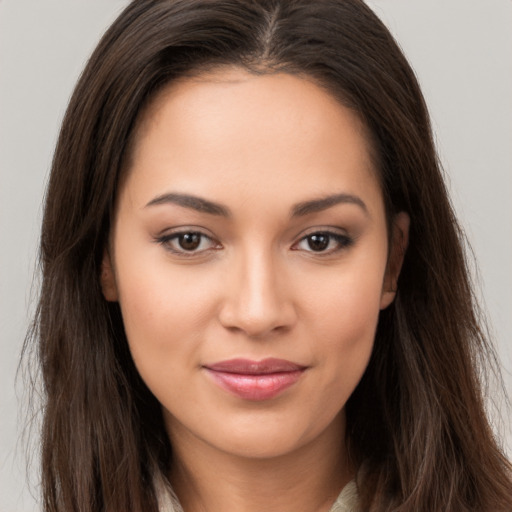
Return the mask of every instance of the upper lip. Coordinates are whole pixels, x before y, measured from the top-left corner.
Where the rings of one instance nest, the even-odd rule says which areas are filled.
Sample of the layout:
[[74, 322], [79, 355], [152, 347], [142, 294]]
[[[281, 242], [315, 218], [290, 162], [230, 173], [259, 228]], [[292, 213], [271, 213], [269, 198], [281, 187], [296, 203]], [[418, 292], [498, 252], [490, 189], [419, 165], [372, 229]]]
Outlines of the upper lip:
[[303, 370], [307, 367], [290, 361], [276, 358], [268, 358], [258, 361], [238, 358], [205, 365], [205, 368], [213, 371], [238, 374], [255, 375], [261, 375], [277, 373], [290, 372]]

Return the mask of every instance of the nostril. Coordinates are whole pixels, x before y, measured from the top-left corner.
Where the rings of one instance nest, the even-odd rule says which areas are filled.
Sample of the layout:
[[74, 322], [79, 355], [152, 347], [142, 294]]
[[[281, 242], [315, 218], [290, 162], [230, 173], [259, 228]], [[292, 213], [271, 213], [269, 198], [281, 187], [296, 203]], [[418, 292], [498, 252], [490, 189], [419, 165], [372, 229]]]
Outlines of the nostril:
[[234, 333], [241, 332], [250, 337], [256, 338], [266, 336], [272, 333], [283, 333], [290, 329], [295, 322], [295, 314], [291, 305], [282, 304], [277, 304], [273, 307], [259, 308], [250, 307], [250, 305], [235, 301], [230, 304], [225, 304], [219, 315], [219, 319], [223, 327]]

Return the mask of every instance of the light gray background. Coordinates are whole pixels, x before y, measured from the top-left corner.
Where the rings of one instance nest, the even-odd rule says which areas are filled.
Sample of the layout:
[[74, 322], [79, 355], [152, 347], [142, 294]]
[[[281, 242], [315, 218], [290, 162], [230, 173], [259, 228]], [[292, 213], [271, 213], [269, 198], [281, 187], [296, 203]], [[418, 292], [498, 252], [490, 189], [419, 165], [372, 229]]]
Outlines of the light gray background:
[[[482, 290], [494, 329], [500, 358], [506, 371], [505, 380], [510, 395], [512, 390], [512, 205], [512, 1], [505, 0], [371, 0], [370, 4], [393, 32], [416, 70], [431, 110], [441, 157], [448, 174], [455, 206], [469, 236], [480, 267]], [[19, 414], [14, 384], [19, 355], [31, 307], [30, 298], [44, 186], [60, 121], [73, 86], [87, 57], [103, 31], [127, 2], [119, 0], [0, 0], [0, 512], [26, 512], [39, 509], [27, 490], [23, 452], [18, 439], [24, 426], [16, 421]], [[508, 451], [512, 452], [511, 419], [505, 409], [501, 414], [508, 430], [503, 435]], [[24, 392], [18, 385], [18, 396]]]

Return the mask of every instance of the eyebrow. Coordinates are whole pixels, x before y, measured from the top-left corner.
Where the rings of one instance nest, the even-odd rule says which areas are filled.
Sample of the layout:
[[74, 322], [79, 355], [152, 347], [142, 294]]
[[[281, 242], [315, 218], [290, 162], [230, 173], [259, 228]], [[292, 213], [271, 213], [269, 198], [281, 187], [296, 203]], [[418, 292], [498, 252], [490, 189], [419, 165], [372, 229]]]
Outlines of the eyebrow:
[[292, 209], [292, 217], [299, 217], [322, 211], [339, 204], [353, 204], [358, 206], [368, 215], [368, 210], [366, 205], [362, 199], [355, 195], [340, 193], [308, 201], [297, 203]]
[[[226, 217], [230, 217], [231, 213], [228, 208], [218, 203], [193, 195], [177, 193], [166, 193], [156, 197], [146, 204], [146, 207], [165, 204], [175, 204], [179, 206], [195, 210], [202, 213]], [[353, 204], [359, 206], [368, 215], [368, 210], [363, 200], [357, 196], [350, 194], [340, 193], [298, 203], [292, 207], [292, 217], [300, 217], [325, 210], [339, 204]]]
[[231, 215], [229, 209], [226, 207], [217, 203], [192, 195], [176, 193], [167, 193], [156, 197], [146, 204], [146, 207], [150, 206], [166, 204], [173, 204], [198, 211], [199, 212], [219, 216], [228, 217]]

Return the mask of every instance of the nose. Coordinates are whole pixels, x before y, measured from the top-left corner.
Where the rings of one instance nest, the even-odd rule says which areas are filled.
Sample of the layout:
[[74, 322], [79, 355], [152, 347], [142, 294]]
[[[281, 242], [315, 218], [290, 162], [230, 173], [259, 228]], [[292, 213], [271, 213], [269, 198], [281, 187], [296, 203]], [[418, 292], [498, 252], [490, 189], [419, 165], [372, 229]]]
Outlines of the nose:
[[292, 295], [291, 284], [287, 278], [285, 270], [279, 267], [272, 255], [250, 251], [248, 255], [238, 258], [229, 270], [229, 276], [224, 283], [223, 299], [219, 315], [219, 319], [222, 325], [229, 330], [242, 332], [250, 338], [262, 338], [278, 331], [282, 332], [290, 329], [296, 321], [296, 311]]

